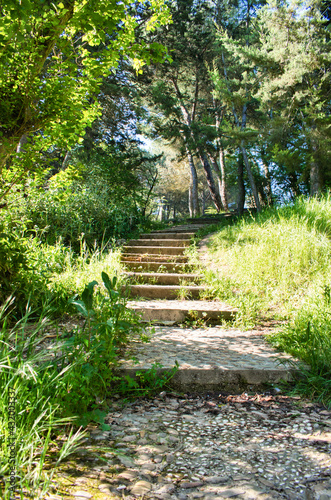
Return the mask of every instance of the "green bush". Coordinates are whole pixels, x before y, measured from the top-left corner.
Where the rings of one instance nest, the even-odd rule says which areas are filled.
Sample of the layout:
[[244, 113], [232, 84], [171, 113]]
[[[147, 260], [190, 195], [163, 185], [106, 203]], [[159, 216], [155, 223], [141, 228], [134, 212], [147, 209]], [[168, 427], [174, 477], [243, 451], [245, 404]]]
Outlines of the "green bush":
[[133, 200], [129, 197], [124, 198], [120, 201], [116, 200], [116, 204], [104, 193], [98, 193], [92, 189], [76, 185], [64, 189], [35, 190], [30, 192], [28, 197], [21, 199], [19, 203], [13, 204], [11, 210], [16, 217], [27, 220], [27, 227], [32, 231], [37, 231], [44, 242], [54, 245], [60, 240], [63, 244], [72, 248], [75, 252], [79, 252], [82, 240], [91, 248], [102, 245], [113, 238], [123, 238], [138, 225], [142, 219]]
[[276, 347], [289, 353], [303, 362], [301, 366], [301, 377], [298, 382], [297, 389], [309, 396], [315, 397], [319, 400], [327, 405], [331, 405], [331, 311], [330, 286], [326, 285], [323, 292], [320, 296], [310, 297], [307, 301], [296, 313], [289, 323], [279, 331], [270, 336], [270, 340]]

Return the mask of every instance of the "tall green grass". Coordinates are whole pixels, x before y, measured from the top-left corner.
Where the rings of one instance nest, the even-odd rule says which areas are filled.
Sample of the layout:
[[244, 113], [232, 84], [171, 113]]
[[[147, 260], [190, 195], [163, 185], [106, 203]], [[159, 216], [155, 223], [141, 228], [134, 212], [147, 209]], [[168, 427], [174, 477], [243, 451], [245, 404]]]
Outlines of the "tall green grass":
[[251, 326], [262, 318], [270, 317], [288, 320], [287, 326], [271, 339], [281, 348], [298, 357], [311, 367], [310, 372], [306, 372], [305, 390], [319, 396], [325, 401], [331, 400], [331, 316], [330, 303], [331, 271], [331, 195], [317, 199], [300, 198], [292, 205], [265, 210], [260, 214], [243, 218], [232, 225], [223, 228], [211, 238], [210, 247], [214, 268], [206, 273], [206, 278], [220, 298], [228, 300], [239, 307], [238, 321], [247, 326]]
[[[11, 303], [10, 299], [0, 310], [0, 386], [3, 392], [0, 402], [1, 419], [0, 423], [1, 451], [0, 496], [6, 499], [14, 498], [10, 491], [11, 480], [15, 487], [14, 491], [22, 498], [41, 499], [48, 489], [52, 475], [62, 460], [76, 448], [83, 435], [77, 425], [86, 425], [92, 421], [100, 424], [105, 430], [109, 427], [104, 423], [106, 399], [120, 382], [114, 371], [117, 361], [117, 356], [133, 335], [142, 337], [142, 329], [134, 312], [126, 308], [126, 299], [117, 288], [117, 277], [110, 278], [103, 270], [101, 284], [94, 280], [85, 287], [80, 297], [73, 297], [71, 303], [82, 316], [79, 326], [67, 329], [53, 328], [44, 310], [39, 321], [35, 322], [35, 313], [28, 309], [23, 317], [13, 327], [9, 316]], [[61, 447], [57, 438], [60, 432], [65, 435]], [[49, 331], [53, 332], [51, 340], [47, 335]]]
[[[29, 309], [13, 329], [7, 326], [7, 317], [10, 306], [10, 300], [0, 310], [1, 329], [0, 336], [0, 383], [2, 394], [0, 401], [1, 468], [0, 487], [0, 497], [6, 499], [17, 498], [41, 498], [48, 488], [52, 477], [52, 471], [47, 469], [47, 463], [52, 455], [53, 471], [66, 456], [72, 452], [79, 443], [84, 434], [79, 430], [74, 433], [72, 425], [73, 417], [64, 417], [60, 405], [62, 385], [72, 373], [73, 367], [68, 365], [61, 370], [54, 363], [55, 356], [60, 353], [64, 342], [56, 341], [49, 350], [39, 347], [42, 335], [48, 323], [46, 316], [42, 318], [31, 328], [27, 328], [30, 317]], [[55, 439], [58, 427], [64, 428], [66, 439], [61, 447]], [[12, 420], [13, 413], [8, 410], [14, 407], [14, 417]], [[10, 483], [10, 475], [14, 479]], [[11, 484], [15, 489], [10, 490]]]

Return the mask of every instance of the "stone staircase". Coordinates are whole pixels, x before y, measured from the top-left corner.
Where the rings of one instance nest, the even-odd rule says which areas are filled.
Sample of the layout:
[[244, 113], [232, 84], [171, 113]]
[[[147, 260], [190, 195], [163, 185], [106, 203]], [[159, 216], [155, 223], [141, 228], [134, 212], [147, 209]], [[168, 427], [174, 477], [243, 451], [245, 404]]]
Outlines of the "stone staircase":
[[215, 323], [220, 322], [224, 319], [232, 319], [237, 311], [219, 302], [202, 300], [210, 297], [210, 290], [205, 286], [201, 286], [201, 277], [189, 263], [188, 258], [185, 254], [193, 236], [206, 222], [202, 222], [179, 226], [169, 229], [141, 235], [139, 239], [130, 241], [123, 249], [122, 261], [125, 267], [131, 298], [150, 299], [148, 300], [130, 302], [129, 306], [141, 314], [143, 321], [152, 321], [156, 323], [167, 324], [180, 323], [189, 317], [204, 318], [206, 323]]
[[130, 241], [123, 249], [122, 260], [131, 298], [127, 306], [140, 314], [143, 322], [160, 326], [155, 326], [149, 343], [132, 342], [130, 354], [136, 360], [125, 359], [121, 360], [120, 374], [134, 376], [137, 371], [148, 370], [155, 364], [161, 365], [160, 372], [172, 369], [177, 361], [179, 369], [171, 381], [172, 388], [182, 391], [197, 391], [202, 392], [213, 390], [241, 391], [247, 387], [253, 390], [263, 385], [291, 379], [293, 370], [289, 355], [279, 355], [265, 340], [259, 330], [243, 331], [232, 328], [225, 329], [219, 326], [225, 320], [234, 320], [237, 310], [213, 298], [211, 291], [206, 286], [201, 284], [201, 277], [196, 268], [190, 264], [186, 252], [195, 233], [206, 224], [214, 224], [215, 220], [206, 219], [198, 222], [196, 219], [187, 224], [169, 229], [141, 235], [139, 239]]

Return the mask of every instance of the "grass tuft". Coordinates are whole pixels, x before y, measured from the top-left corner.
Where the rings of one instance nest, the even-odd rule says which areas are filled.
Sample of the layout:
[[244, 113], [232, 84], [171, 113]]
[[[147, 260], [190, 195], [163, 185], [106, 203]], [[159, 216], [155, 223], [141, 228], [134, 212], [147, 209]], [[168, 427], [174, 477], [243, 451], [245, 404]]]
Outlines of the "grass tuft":
[[[303, 361], [302, 370], [304, 375], [300, 383], [305, 393], [314, 395], [329, 404], [331, 400], [331, 213], [331, 195], [317, 199], [300, 198], [291, 205], [265, 210], [260, 214], [247, 216], [221, 229], [211, 237], [209, 244], [211, 268], [205, 274], [207, 283], [213, 287], [216, 296], [239, 308], [237, 323], [249, 328], [263, 318], [287, 320], [287, 326], [269, 339], [278, 347]], [[308, 372], [306, 365], [311, 366]]]

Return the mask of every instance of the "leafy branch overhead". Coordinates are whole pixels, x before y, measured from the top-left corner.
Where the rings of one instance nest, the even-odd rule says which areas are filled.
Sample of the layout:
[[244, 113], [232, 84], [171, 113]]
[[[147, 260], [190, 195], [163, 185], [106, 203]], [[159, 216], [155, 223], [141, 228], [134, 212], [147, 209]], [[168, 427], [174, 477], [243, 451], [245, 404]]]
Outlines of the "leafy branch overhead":
[[[41, 151], [55, 145], [68, 149], [81, 140], [86, 126], [91, 125], [100, 112], [96, 97], [103, 78], [115, 70], [121, 58], [129, 59], [137, 69], [152, 60], [163, 61], [168, 57], [161, 44], [145, 42], [141, 35], [142, 29], [150, 31], [169, 21], [169, 12], [161, 0], [134, 2], [130, 0], [118, 2], [112, 0], [84, 1], [67, 0], [51, 2], [39, 0], [17, 2], [13, 1], [0, 2], [1, 22], [0, 37], [0, 164], [2, 180], [10, 182], [27, 170], [35, 169], [39, 165], [32, 162], [32, 158], [36, 159]], [[15, 160], [16, 169], [15, 173], [7, 167], [13, 164], [13, 155], [16, 151]]]

